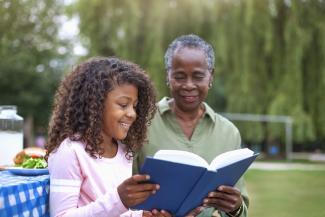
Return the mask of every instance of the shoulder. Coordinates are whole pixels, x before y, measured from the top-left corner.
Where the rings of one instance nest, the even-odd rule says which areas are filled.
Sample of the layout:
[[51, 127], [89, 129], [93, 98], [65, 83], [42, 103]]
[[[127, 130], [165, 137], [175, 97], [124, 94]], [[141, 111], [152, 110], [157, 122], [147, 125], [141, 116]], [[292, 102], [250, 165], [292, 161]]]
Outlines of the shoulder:
[[151, 125], [149, 126], [156, 125], [161, 125], [166, 116], [166, 112], [167, 114], [170, 110], [168, 103], [169, 98], [167, 97], [163, 97], [161, 100], [156, 103], [157, 110], [155, 114], [153, 119], [151, 121]]
[[49, 155], [48, 163], [48, 167], [50, 172], [51, 177], [63, 177], [67, 178], [68, 177], [76, 179], [76, 178], [80, 179], [82, 172], [81, 173], [80, 162], [81, 158], [84, 158], [87, 154], [84, 149], [84, 145], [80, 142], [74, 141], [69, 140], [71, 139], [65, 139], [55, 151]]
[[66, 165], [77, 164], [79, 158], [83, 155], [87, 154], [83, 147], [85, 147], [83, 143], [76, 141], [72, 141], [68, 138], [61, 142], [60, 146], [49, 155], [48, 164], [49, 164], [49, 168], [53, 165]]
[[204, 103], [206, 110], [207, 115], [209, 116], [214, 124], [214, 128], [219, 132], [220, 132], [233, 135], [238, 135], [239, 137], [239, 131], [237, 127], [229, 120], [220, 114], [215, 112], [207, 103]]
[[215, 119], [217, 124], [227, 129], [235, 132], [239, 132], [237, 127], [228, 119], [221, 115], [217, 113], [215, 113]]
[[60, 146], [55, 150], [54, 151], [54, 152], [50, 154], [50, 158], [52, 156], [59, 156], [57, 155], [65, 156], [74, 155], [77, 153], [81, 152], [85, 152], [85, 149], [84, 151], [85, 146], [84, 144], [78, 141], [72, 141], [68, 138], [65, 139], [65, 140], [61, 142]]
[[166, 97], [163, 97], [160, 101], [156, 103], [157, 110], [156, 115], [156, 116], [158, 115], [160, 116], [167, 112], [171, 110], [169, 106], [168, 100], [169, 102], [170, 98]]

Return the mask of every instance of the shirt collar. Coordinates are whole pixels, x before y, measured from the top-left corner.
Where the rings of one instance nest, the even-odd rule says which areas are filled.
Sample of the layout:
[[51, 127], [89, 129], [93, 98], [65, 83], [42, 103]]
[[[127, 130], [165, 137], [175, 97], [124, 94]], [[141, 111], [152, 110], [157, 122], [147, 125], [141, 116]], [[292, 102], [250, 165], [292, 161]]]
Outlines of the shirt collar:
[[[164, 97], [157, 103], [158, 111], [161, 115], [162, 115], [168, 111], [171, 111], [171, 107], [170, 109], [168, 102], [171, 99], [168, 97]], [[215, 121], [215, 113], [214, 111], [207, 103], [203, 102], [205, 109], [205, 113], [204, 115], [209, 117], [214, 123]]]

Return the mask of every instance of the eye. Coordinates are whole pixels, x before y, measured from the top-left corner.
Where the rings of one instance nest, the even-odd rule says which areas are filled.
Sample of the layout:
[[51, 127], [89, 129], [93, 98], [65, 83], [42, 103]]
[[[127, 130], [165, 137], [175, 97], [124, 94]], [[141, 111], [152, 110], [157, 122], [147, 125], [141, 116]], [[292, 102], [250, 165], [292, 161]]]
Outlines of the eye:
[[207, 76], [203, 73], [196, 73], [193, 75], [193, 79], [199, 81], [201, 81]]
[[128, 104], [120, 104], [118, 105], [122, 108], [127, 108], [128, 106]]
[[193, 78], [198, 81], [200, 81], [204, 79], [206, 77], [204, 76], [194, 76]]
[[186, 77], [184, 75], [178, 74], [172, 77], [176, 80], [184, 80]]

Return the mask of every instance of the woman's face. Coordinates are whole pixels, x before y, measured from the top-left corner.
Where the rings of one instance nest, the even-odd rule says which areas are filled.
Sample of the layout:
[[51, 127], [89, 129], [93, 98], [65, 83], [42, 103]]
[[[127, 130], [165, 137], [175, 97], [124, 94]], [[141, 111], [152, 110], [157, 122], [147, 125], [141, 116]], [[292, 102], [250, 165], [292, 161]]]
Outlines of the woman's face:
[[194, 111], [199, 108], [202, 102], [206, 99], [208, 92], [209, 87], [209, 83], [212, 82], [212, 72], [209, 71], [206, 57], [205, 52], [201, 50], [196, 48], [182, 48], [175, 53], [172, 60], [172, 66], [168, 73], [168, 78], [170, 90], [171, 94], [175, 101], [175, 105], [181, 110], [186, 112]]
[[128, 131], [133, 123], [136, 119], [136, 110], [135, 110], [138, 100], [138, 90], [136, 86], [129, 84], [122, 84], [124, 85], [117, 86], [111, 91], [107, 94], [104, 105], [103, 126], [103, 133], [104, 141], [109, 141], [113, 138], [118, 140], [122, 140], [126, 138]]

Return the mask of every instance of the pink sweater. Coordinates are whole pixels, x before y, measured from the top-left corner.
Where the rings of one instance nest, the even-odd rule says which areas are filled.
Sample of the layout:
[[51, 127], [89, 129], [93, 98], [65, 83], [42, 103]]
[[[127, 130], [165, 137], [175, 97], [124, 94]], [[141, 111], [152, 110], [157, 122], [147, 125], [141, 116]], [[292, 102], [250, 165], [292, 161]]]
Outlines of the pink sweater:
[[130, 177], [132, 173], [132, 161], [125, 158], [125, 146], [119, 142], [118, 151], [114, 158], [105, 158], [97, 159], [91, 158], [89, 154], [84, 150], [85, 145], [79, 142], [76, 142], [65, 139], [56, 151], [50, 155], [48, 163], [50, 174], [50, 216], [75, 216], [82, 217], [97, 216], [95, 217], [106, 216], [112, 217], [125, 216], [142, 216], [142, 211], [131, 211], [126, 208], [121, 201], [116, 188], [126, 179]]

